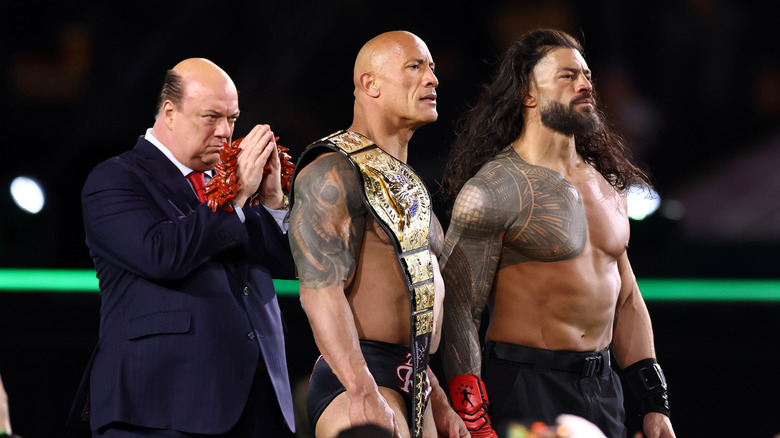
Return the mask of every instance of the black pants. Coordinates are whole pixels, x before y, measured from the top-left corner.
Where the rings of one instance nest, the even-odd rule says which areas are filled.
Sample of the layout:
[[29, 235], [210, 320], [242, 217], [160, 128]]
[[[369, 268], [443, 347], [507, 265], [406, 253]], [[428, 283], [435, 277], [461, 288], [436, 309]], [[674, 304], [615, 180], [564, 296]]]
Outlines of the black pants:
[[223, 434], [215, 435], [208, 435], [189, 433], [171, 430], [152, 429], [121, 423], [113, 423], [92, 433], [93, 438], [216, 438], [290, 438], [294, 436], [284, 423], [283, 417], [279, 408], [270, 379], [267, 372], [263, 371], [255, 377], [245, 409], [235, 426], [229, 431]]
[[619, 378], [610, 366], [608, 349], [597, 352], [572, 352], [537, 349], [511, 344], [487, 341], [484, 348], [482, 375], [490, 401], [489, 416], [498, 433], [511, 421], [529, 422], [540, 421], [553, 425], [557, 416], [564, 413], [583, 417], [598, 426], [608, 438], [622, 438], [626, 436], [625, 417], [622, 389]]

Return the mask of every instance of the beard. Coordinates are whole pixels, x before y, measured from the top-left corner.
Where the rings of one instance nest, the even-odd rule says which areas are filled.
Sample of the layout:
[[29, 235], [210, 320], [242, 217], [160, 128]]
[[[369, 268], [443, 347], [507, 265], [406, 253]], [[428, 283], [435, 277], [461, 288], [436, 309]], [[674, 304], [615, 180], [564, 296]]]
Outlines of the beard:
[[543, 125], [568, 136], [589, 134], [593, 132], [601, 126], [601, 121], [598, 114], [595, 109], [585, 113], [580, 113], [574, 109], [574, 102], [570, 103], [568, 107], [561, 103], [557, 102], [549, 102], [542, 104], [540, 110], [541, 121]]

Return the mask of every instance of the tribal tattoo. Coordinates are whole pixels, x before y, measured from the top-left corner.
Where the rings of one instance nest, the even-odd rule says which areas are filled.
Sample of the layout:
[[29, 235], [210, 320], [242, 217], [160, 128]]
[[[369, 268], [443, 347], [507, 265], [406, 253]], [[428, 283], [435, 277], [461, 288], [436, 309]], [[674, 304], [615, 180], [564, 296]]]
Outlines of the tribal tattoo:
[[320, 157], [301, 170], [294, 183], [295, 199], [290, 218], [290, 241], [298, 272], [301, 286], [311, 289], [318, 289], [336, 284], [345, 284], [353, 275], [357, 262], [364, 229], [365, 217], [368, 212], [360, 197], [360, 190], [357, 177], [352, 167], [345, 158], [337, 154], [327, 154]]
[[545, 261], [565, 260], [577, 256], [584, 248], [587, 237], [587, 222], [583, 203], [577, 190], [558, 173], [546, 168], [531, 165], [520, 158], [513, 149], [507, 148], [481, 169], [462, 189], [454, 205], [452, 217], [445, 239], [445, 248], [441, 263], [446, 287], [444, 329], [445, 337], [445, 367], [452, 367], [446, 374], [453, 376], [468, 373], [480, 374], [478, 331], [483, 311], [489, 299], [496, 273], [502, 268], [532, 260]]

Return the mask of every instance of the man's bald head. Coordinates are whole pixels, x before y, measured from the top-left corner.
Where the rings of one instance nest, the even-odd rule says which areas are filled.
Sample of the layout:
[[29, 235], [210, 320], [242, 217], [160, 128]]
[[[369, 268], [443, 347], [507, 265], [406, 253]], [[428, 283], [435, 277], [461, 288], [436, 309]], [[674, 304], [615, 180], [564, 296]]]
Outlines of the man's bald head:
[[388, 60], [391, 56], [400, 54], [404, 46], [419, 44], [425, 46], [425, 44], [418, 36], [406, 31], [391, 31], [380, 34], [368, 41], [360, 50], [356, 58], [353, 73], [353, 81], [356, 88], [359, 87], [360, 77], [365, 73], [379, 73], [386, 67]]
[[177, 107], [181, 107], [183, 96], [197, 93], [201, 89], [223, 89], [229, 93], [238, 93], [232, 80], [226, 72], [210, 60], [203, 58], [189, 58], [180, 62], [167, 72], [157, 105], [156, 112], [158, 116], [164, 101], [169, 100]]
[[439, 117], [436, 108], [436, 88], [439, 82], [435, 75], [435, 64], [426, 44], [422, 39], [407, 31], [393, 31], [380, 34], [367, 42], [361, 49], [356, 57], [353, 75], [354, 87], [354, 107], [352, 128], [359, 131], [367, 132], [373, 129], [393, 132], [400, 129], [412, 132], [421, 126], [434, 121]]

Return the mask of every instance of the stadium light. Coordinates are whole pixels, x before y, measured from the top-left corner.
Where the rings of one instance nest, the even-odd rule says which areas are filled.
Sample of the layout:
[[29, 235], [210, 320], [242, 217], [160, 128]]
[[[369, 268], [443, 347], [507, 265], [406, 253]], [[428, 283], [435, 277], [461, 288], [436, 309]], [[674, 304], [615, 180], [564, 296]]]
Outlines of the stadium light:
[[11, 183], [10, 189], [13, 201], [21, 209], [32, 214], [36, 214], [41, 211], [45, 203], [44, 193], [41, 185], [36, 180], [24, 176], [20, 176], [13, 179]]

